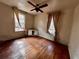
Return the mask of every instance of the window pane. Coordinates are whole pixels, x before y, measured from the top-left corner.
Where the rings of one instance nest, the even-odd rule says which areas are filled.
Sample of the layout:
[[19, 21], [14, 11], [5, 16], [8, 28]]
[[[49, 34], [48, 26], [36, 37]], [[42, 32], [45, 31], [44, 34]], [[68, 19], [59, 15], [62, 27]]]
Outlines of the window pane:
[[[14, 13], [15, 25], [15, 29], [16, 33], [18, 31], [24, 31], [25, 29], [25, 15], [21, 13], [19, 13], [19, 22], [18, 21], [18, 20], [15, 13]], [[19, 23], [20, 22], [20, 25]]]
[[25, 28], [25, 15], [20, 13], [19, 12], [19, 17], [20, 21], [19, 19], [21, 27], [22, 28], [26, 29]]
[[55, 36], [55, 29], [54, 25], [53, 16], [50, 24], [49, 30], [48, 30], [50, 34], [53, 34], [51, 35]]

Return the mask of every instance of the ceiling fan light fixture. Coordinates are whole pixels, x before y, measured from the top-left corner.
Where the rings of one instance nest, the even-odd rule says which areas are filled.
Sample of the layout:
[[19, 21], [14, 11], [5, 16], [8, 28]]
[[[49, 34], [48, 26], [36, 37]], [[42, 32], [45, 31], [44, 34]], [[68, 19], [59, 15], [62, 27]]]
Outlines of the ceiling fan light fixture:
[[44, 5], [37, 4], [35, 5], [29, 1], [27, 1], [28, 3], [34, 7], [36, 7], [30, 11], [34, 11], [35, 10], [37, 12], [41, 11], [39, 12], [43, 13], [44, 12], [40, 9], [48, 6], [48, 4], [42, 4]]

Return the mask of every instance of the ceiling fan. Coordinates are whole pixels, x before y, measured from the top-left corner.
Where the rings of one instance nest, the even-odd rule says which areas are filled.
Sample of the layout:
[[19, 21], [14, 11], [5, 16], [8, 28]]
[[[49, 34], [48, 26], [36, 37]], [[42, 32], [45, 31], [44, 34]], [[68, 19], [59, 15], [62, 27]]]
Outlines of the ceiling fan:
[[40, 9], [48, 6], [48, 4], [46, 3], [42, 5], [40, 5], [40, 3], [35, 5], [29, 1], [26, 1], [33, 6], [34, 7], [36, 7], [30, 11], [34, 11], [35, 10], [37, 12], [41, 11], [39, 12], [43, 13], [44, 12]]

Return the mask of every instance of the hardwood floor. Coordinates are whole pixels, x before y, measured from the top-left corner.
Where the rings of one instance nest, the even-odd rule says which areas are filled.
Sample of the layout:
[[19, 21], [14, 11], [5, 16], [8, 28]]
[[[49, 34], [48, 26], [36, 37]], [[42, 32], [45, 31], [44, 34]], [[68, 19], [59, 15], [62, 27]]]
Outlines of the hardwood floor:
[[26, 37], [28, 38], [23, 38], [15, 40], [9, 41], [7, 41], [1, 44], [0, 47], [0, 59], [69, 59], [69, 55], [67, 47], [63, 45], [53, 42], [47, 40], [42, 38], [36, 37]]

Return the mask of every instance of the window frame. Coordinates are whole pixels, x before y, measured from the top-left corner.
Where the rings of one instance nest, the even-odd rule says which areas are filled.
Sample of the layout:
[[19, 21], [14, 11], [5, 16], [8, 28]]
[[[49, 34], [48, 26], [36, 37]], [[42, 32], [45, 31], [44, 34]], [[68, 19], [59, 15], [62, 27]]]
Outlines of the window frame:
[[[15, 11], [14, 14], [14, 20], [15, 28], [15, 32], [21, 32], [25, 31], [25, 15], [23, 12], [19, 11], [17, 16]], [[24, 17], [24, 28], [20, 27], [22, 26], [20, 21], [21, 19], [20, 18], [20, 14]], [[16, 24], [16, 20], [18, 24], [18, 27], [16, 27], [17, 25]], [[17, 19], [17, 17], [18, 17], [18, 18]], [[23, 16], [23, 15], [24, 15], [24, 16]]]

